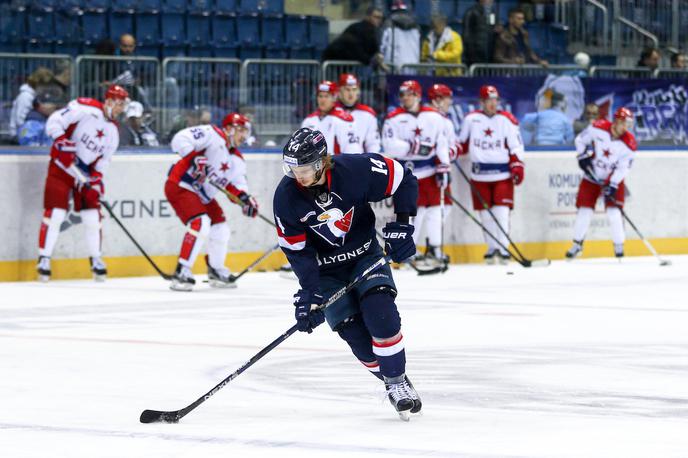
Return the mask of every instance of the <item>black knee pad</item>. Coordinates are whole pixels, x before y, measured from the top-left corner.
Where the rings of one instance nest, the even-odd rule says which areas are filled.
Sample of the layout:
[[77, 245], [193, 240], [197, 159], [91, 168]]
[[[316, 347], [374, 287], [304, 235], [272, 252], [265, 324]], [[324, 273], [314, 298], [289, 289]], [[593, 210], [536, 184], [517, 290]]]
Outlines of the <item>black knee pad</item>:
[[372, 351], [372, 338], [362, 319], [361, 315], [357, 314], [341, 323], [334, 329], [343, 340], [347, 342], [355, 356], [361, 361], [370, 362], [375, 361], [376, 358]]
[[396, 292], [391, 287], [379, 287], [364, 293], [360, 300], [360, 306], [364, 322], [371, 336], [382, 339], [393, 337], [399, 333], [401, 328], [401, 320], [394, 299]]
[[368, 296], [376, 294], [386, 294], [390, 295], [392, 299], [395, 299], [397, 295], [397, 291], [390, 286], [386, 285], [381, 285], [372, 288], [364, 292], [360, 297], [359, 302], [361, 302]]

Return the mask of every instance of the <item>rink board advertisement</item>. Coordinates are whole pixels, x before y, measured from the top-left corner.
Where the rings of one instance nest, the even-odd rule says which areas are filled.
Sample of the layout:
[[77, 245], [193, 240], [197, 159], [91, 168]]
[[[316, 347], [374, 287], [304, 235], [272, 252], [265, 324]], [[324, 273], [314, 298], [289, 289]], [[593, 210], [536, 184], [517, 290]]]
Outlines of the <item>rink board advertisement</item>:
[[[532, 256], [560, 258], [572, 236], [577, 188], [581, 176], [573, 152], [527, 152], [525, 182], [516, 189], [511, 235]], [[122, 222], [151, 256], [163, 257], [166, 268], [172, 269], [185, 230], [163, 193], [166, 175], [175, 158], [173, 154], [117, 154], [106, 176], [106, 199]], [[688, 252], [688, 155], [684, 151], [640, 151], [626, 182], [630, 194], [625, 210], [648, 239], [660, 239], [656, 248], [665, 253]], [[4, 218], [0, 231], [0, 280], [29, 279], [37, 254], [37, 243], [42, 211], [42, 196], [48, 161], [48, 155], [0, 155], [0, 193], [5, 197], [0, 204]], [[260, 219], [250, 219], [242, 215], [239, 207], [228, 202], [224, 196], [217, 196], [225, 211], [231, 231], [228, 262], [239, 259], [245, 266], [277, 241], [274, 229]], [[446, 245], [455, 262], [477, 262], [484, 251], [482, 232], [458, 207], [452, 205], [445, 228]], [[282, 176], [280, 155], [273, 153], [245, 154], [248, 166], [250, 190], [256, 197], [264, 214], [271, 215], [273, 192]], [[135, 274], [133, 266], [141, 266], [141, 254], [103, 209], [103, 253], [106, 259], [126, 259], [116, 271], [122, 275]], [[79, 214], [70, 211], [63, 226], [53, 257], [54, 261], [88, 258]], [[586, 241], [609, 240], [609, 229], [602, 205], [599, 201]], [[453, 195], [468, 208], [472, 209], [468, 186], [462, 176], [453, 170], [451, 186]], [[373, 204], [382, 221], [391, 219], [393, 213], [391, 200]], [[611, 242], [607, 251], [585, 253], [594, 256], [611, 256]], [[628, 225], [626, 229], [628, 240], [638, 238]], [[641, 250], [627, 249], [628, 254], [646, 254]], [[280, 265], [276, 257], [271, 266]]]

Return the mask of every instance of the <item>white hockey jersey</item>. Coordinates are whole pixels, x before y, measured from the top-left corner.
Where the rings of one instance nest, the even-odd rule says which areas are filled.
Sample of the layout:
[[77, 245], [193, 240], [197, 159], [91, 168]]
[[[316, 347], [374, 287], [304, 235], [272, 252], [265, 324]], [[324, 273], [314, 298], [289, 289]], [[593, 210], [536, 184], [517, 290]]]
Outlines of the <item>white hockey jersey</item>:
[[119, 134], [117, 125], [105, 116], [103, 110], [103, 104], [98, 100], [87, 98], [79, 98], [72, 101], [64, 108], [53, 113], [46, 122], [46, 133], [54, 140], [64, 135], [76, 144], [76, 165], [85, 173], [89, 174], [94, 170], [100, 173], [104, 173], [109, 165], [112, 157], [119, 145]]
[[471, 178], [476, 181], [491, 182], [505, 180], [511, 177], [509, 164], [511, 155], [516, 156], [521, 163], [524, 149], [518, 126], [518, 121], [509, 113], [501, 110], [492, 116], [488, 116], [482, 111], [473, 111], [464, 118], [457, 140], [461, 154], [469, 154], [471, 161]]
[[351, 115], [354, 120], [354, 126], [355, 138], [362, 152], [371, 153], [381, 153], [381, 144], [377, 120], [376, 112], [370, 107], [366, 105], [358, 103], [349, 109], [339, 102], [336, 106]]
[[[402, 162], [406, 168], [411, 168], [417, 179], [426, 178], [435, 174], [435, 168], [438, 163], [449, 164], [449, 141], [447, 134], [445, 119], [437, 110], [431, 107], [423, 106], [416, 115], [400, 107], [389, 113], [383, 125], [383, 146], [385, 154]], [[413, 153], [413, 144], [420, 141], [421, 148], [417, 155]]]
[[454, 124], [450, 117], [447, 115], [443, 115], [445, 122], [445, 134], [448, 140], [449, 156], [450, 161], [454, 161], [458, 156], [459, 151], [459, 147], [457, 141], [457, 136], [455, 131]]
[[616, 187], [623, 181], [631, 166], [637, 150], [636, 140], [632, 133], [628, 132], [616, 139], [612, 137], [611, 130], [612, 123], [607, 120], [597, 120], [581, 132], [575, 139], [576, 152], [580, 155], [590, 148], [593, 159], [593, 169], [596, 179], [603, 183], [608, 183]]
[[236, 194], [240, 191], [249, 192], [246, 177], [246, 165], [243, 157], [237, 149], [229, 146], [227, 138], [223, 131], [214, 125], [202, 125], [184, 129], [175, 134], [171, 142], [171, 149], [182, 157], [171, 169], [168, 179], [197, 194], [203, 203], [209, 203], [219, 191], [211, 182]]
[[345, 153], [364, 153], [361, 144], [357, 141], [354, 126], [354, 118], [349, 114], [336, 107], [327, 114], [321, 117], [319, 111], [314, 112], [307, 116], [300, 126], [320, 131], [325, 137], [328, 148], [328, 154], [333, 155]]

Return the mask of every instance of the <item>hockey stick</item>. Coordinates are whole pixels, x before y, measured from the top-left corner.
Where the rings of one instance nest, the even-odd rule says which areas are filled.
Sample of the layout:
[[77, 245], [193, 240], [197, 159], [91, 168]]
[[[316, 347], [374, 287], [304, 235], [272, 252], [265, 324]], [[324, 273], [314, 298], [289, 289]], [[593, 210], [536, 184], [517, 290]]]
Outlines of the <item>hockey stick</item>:
[[[210, 184], [227, 196], [232, 202], [240, 206], [244, 205], [239, 198], [232, 194], [223, 187], [219, 185], [212, 181], [210, 181]], [[256, 213], [258, 217], [273, 227], [275, 227], [274, 222], [260, 213]]]
[[[250, 358], [247, 362], [234, 372], [219, 383], [209, 391], [188, 406], [176, 411], [167, 411], [145, 410], [141, 413], [140, 420], [141, 423], [152, 423], [156, 422], [171, 423], [176, 423], [185, 416], [211, 397], [272, 350], [279, 345], [297, 331], [297, 325], [294, 325], [286, 331], [272, 342]], [[390, 263], [391, 259], [386, 256], [381, 258], [356, 277], [350, 283], [333, 294], [320, 308], [321, 310], [331, 305], [350, 291], [362, 280], [370, 274], [385, 265]]]
[[448, 270], [448, 260], [445, 264], [444, 255], [444, 234], [445, 212], [445, 188], [449, 184], [443, 183], [440, 188], [440, 202], [441, 224], [440, 252], [442, 258], [441, 262], [442, 262], [441, 272], [444, 273]]
[[235, 282], [245, 274], [251, 270], [276, 250], [279, 248], [279, 244], [276, 244], [270, 248], [266, 251], [257, 259], [244, 269], [236, 275], [230, 275], [229, 280], [231, 283]]
[[[605, 196], [605, 198], [615, 205], [620, 211], [623, 217], [635, 231], [649, 251], [659, 260], [660, 266], [666, 266], [671, 265], [671, 261], [667, 259], [662, 258], [647, 239], [642, 234], [637, 227], [625, 212], [622, 205], [614, 198]], [[601, 187], [605, 185], [595, 178], [591, 169], [587, 169], [588, 178], [594, 180], [594, 183]]]
[[463, 170], [458, 162], [454, 160], [454, 164], [457, 168], [462, 176], [469, 185], [473, 194], [477, 196], [484, 209], [488, 212], [502, 234], [504, 234], [506, 238], [513, 247], [516, 254], [520, 257], [520, 261], [514, 254], [509, 251], [512, 257], [524, 267], [540, 267], [549, 266], [552, 262], [548, 259], [544, 259], [530, 260], [523, 255], [516, 244], [512, 240], [509, 235], [504, 229], [494, 214], [488, 206], [484, 199], [475, 186]]
[[[103, 200], [98, 199], [102, 206], [106, 209], [110, 216], [119, 226], [152, 266], [164, 280], [171, 280], [174, 276], [172, 275], [164, 273], [140, 245], [119, 219], [115, 215], [108, 203]], [[84, 186], [90, 187], [88, 180], [78, 168], [73, 163], [67, 170], [63, 169], [64, 170], [70, 172], [71, 175]]]
[[[430, 275], [437, 274], [442, 272], [442, 267], [435, 267], [427, 269], [423, 269], [417, 266], [415, 262], [410, 259], [402, 262], [407, 264], [420, 276]], [[384, 246], [384, 236], [380, 232], [376, 230], [377, 236], [383, 241], [382, 245]]]

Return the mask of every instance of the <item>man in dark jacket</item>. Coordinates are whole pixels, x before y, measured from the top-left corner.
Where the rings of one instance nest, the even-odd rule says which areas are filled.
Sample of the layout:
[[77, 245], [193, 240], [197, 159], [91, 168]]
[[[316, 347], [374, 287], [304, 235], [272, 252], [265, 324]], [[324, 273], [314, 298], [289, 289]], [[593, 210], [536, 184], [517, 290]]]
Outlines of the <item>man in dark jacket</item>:
[[464, 63], [468, 66], [478, 63], [491, 63], [495, 34], [501, 32], [502, 28], [498, 23], [493, 6], [494, 0], [478, 0], [475, 5], [468, 9], [465, 14], [463, 20], [463, 34], [464, 50], [463, 57]]
[[358, 61], [365, 65], [371, 65], [376, 66], [382, 61], [378, 51], [379, 50], [380, 36], [379, 30], [383, 20], [383, 13], [381, 9], [376, 7], [370, 7], [366, 12], [366, 17], [362, 20], [353, 24], [346, 28], [342, 34], [329, 44], [322, 54], [322, 60], [349, 60]]
[[522, 10], [517, 7], [509, 11], [508, 25], [506, 29], [500, 33], [495, 43], [494, 58], [494, 63], [513, 64], [538, 64], [546, 67], [549, 65], [547, 61], [539, 58], [530, 45], [528, 32], [524, 29], [525, 16]]

